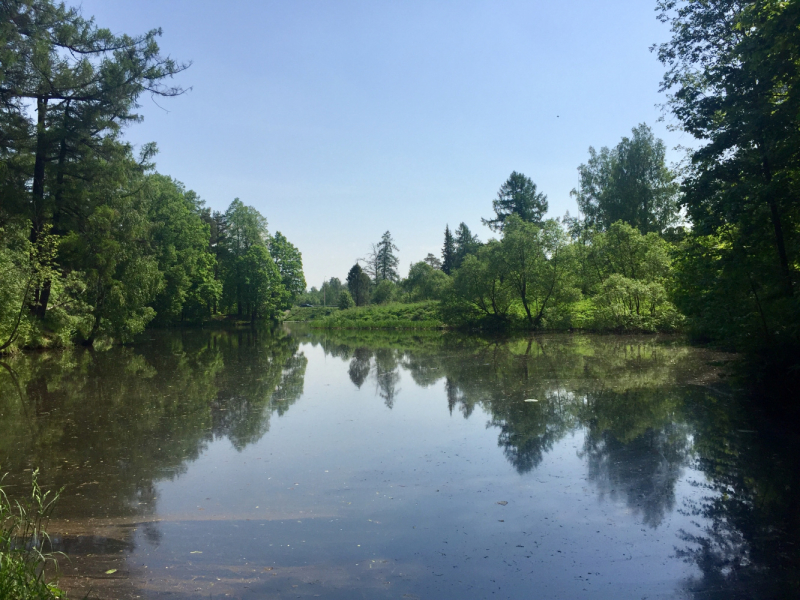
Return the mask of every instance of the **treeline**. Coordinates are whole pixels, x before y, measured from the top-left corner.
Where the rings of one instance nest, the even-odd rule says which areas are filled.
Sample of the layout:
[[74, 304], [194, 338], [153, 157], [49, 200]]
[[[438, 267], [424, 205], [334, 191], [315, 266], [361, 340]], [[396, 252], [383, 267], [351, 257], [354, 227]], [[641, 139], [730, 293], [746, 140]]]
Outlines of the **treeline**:
[[320, 299], [345, 309], [377, 302], [439, 300], [442, 318], [450, 325], [482, 328], [583, 329], [631, 331], [671, 331], [679, 327], [684, 319], [670, 300], [675, 280], [673, 257], [686, 230], [680, 227], [679, 192], [675, 174], [665, 165], [665, 146], [644, 124], [612, 149], [603, 148], [599, 153], [590, 148], [590, 160], [579, 168], [582, 183], [573, 193], [581, 210], [580, 218], [545, 219], [549, 201], [530, 178], [514, 171], [502, 185], [493, 204], [494, 216], [482, 221], [500, 236], [482, 243], [463, 221], [454, 232], [446, 225], [441, 256], [430, 255], [410, 267], [407, 278], [398, 278], [396, 248], [388, 231], [373, 248], [363, 267], [358, 263], [351, 268], [344, 284], [335, 277], [301, 298], [305, 303], [320, 303]]
[[441, 298], [446, 318], [459, 324], [523, 322], [533, 327], [593, 326], [619, 328], [670, 329], [681, 323], [695, 338], [771, 355], [771, 359], [795, 361], [800, 350], [800, 304], [797, 293], [800, 264], [800, 55], [800, 3], [775, 0], [657, 0], [658, 18], [671, 27], [672, 39], [654, 49], [667, 70], [661, 84], [673, 122], [698, 141], [678, 173], [671, 172], [664, 162], [664, 146], [642, 125], [613, 149], [590, 150], [589, 160], [579, 168], [580, 181], [573, 193], [581, 213], [578, 218], [542, 220], [548, 204], [529, 179], [515, 172], [504, 185], [494, 203], [496, 217], [486, 220], [502, 237], [468, 249], [446, 228], [443, 255], [417, 264], [398, 288], [405, 299]]
[[164, 325], [201, 321], [217, 313], [233, 313], [251, 320], [271, 316], [305, 288], [300, 252], [280, 233], [270, 236], [265, 217], [236, 199], [224, 213], [210, 211], [195, 193], [168, 177], [154, 172], [155, 145], [146, 145], [137, 156], [121, 135], [124, 127], [141, 119], [135, 112], [142, 94], [171, 97], [185, 91], [167, 82], [188, 67], [160, 54], [157, 42], [159, 29], [136, 37], [114, 35], [81, 16], [79, 10], [46, 0], [11, 0], [0, 4], [0, 282], [0, 350], [81, 342], [90, 344], [102, 336], [126, 340], [151, 323]]

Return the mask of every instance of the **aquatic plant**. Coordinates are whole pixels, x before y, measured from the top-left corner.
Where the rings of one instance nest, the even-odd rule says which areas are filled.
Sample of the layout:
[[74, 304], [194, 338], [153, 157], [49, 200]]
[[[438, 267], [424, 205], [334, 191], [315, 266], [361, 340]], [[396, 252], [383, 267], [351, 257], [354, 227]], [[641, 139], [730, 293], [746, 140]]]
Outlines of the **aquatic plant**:
[[43, 491], [38, 483], [38, 469], [32, 473], [31, 494], [22, 501], [17, 500], [13, 502], [9, 499], [0, 481], [0, 598], [19, 600], [46, 600], [67, 598], [65, 594], [54, 583], [58, 570], [57, 557], [62, 553], [52, 552], [52, 545], [46, 529], [60, 492]]

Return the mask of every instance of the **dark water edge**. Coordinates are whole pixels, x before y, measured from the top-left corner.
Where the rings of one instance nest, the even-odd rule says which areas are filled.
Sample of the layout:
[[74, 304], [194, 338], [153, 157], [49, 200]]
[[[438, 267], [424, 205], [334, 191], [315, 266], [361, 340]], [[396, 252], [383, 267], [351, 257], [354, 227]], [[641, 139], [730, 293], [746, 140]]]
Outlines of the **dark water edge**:
[[270, 597], [337, 597], [543, 598], [796, 598], [800, 589], [800, 443], [795, 423], [764, 409], [756, 388], [741, 387], [732, 356], [687, 346], [675, 337], [562, 335], [486, 337], [437, 332], [310, 331], [296, 328], [154, 331], [131, 346], [96, 352], [81, 349], [6, 358], [0, 371], [0, 471], [8, 473], [9, 493], [23, 490], [32, 468], [40, 468], [44, 485], [66, 487], [52, 527], [56, 546], [71, 555], [61, 582], [75, 597], [119, 598]]

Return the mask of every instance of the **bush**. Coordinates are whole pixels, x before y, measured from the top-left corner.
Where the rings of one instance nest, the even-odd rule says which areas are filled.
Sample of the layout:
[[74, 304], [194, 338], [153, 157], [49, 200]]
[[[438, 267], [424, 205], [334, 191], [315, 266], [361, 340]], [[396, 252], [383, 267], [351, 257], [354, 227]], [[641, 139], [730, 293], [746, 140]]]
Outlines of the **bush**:
[[382, 280], [377, 286], [373, 294], [372, 299], [373, 303], [380, 304], [385, 304], [395, 299], [397, 287], [392, 281], [386, 280]]
[[355, 303], [349, 291], [343, 290], [340, 294], [339, 299], [338, 306], [340, 310], [346, 310], [355, 306]]

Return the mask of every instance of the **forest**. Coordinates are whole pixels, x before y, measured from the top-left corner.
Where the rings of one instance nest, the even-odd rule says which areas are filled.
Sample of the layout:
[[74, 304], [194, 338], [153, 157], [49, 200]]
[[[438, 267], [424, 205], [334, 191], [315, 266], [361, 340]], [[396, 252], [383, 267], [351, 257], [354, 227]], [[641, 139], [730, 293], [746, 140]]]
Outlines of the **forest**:
[[156, 145], [145, 145], [137, 154], [123, 136], [124, 128], [141, 120], [136, 111], [143, 93], [165, 98], [182, 94], [185, 90], [170, 83], [188, 66], [161, 55], [157, 43], [160, 29], [139, 36], [115, 35], [81, 15], [80, 10], [47, 0], [13, 0], [0, 4], [0, 266], [0, 350], [61, 346], [75, 342], [91, 345], [99, 339], [127, 341], [149, 325], [188, 324], [227, 314], [248, 320], [273, 318], [305, 289], [300, 251], [279, 232], [270, 234], [266, 217], [236, 198], [224, 212], [210, 211], [197, 194], [155, 169]]
[[548, 199], [529, 176], [515, 171], [502, 184], [484, 222], [497, 236], [482, 243], [466, 224], [445, 227], [441, 253], [411, 265], [407, 277], [400, 278], [398, 250], [388, 230], [348, 272], [306, 292], [301, 252], [279, 232], [269, 233], [266, 217], [237, 199], [223, 212], [210, 211], [198, 195], [155, 168], [156, 145], [146, 145], [136, 153], [122, 133], [141, 119], [136, 112], [143, 94], [170, 98], [186, 91], [174, 81], [190, 66], [160, 54], [157, 29], [140, 36], [114, 35], [74, 9], [48, 0], [11, 0], [2, 3], [0, 94], [0, 351], [130, 339], [147, 327], [197, 323], [232, 316], [240, 320], [279, 319], [292, 305], [329, 305], [345, 311], [371, 305], [426, 302], [434, 319], [451, 327], [494, 329], [628, 331], [686, 331], [696, 340], [731, 348], [795, 357], [800, 346], [800, 309], [796, 294], [800, 237], [798, 127], [799, 6], [776, 0], [657, 1], [657, 17], [671, 29], [671, 40], [651, 48], [665, 68], [662, 85], [668, 117], [698, 142], [680, 165], [667, 165], [665, 144], [643, 123], [612, 148], [590, 149], [572, 192], [579, 214], [547, 219]]

